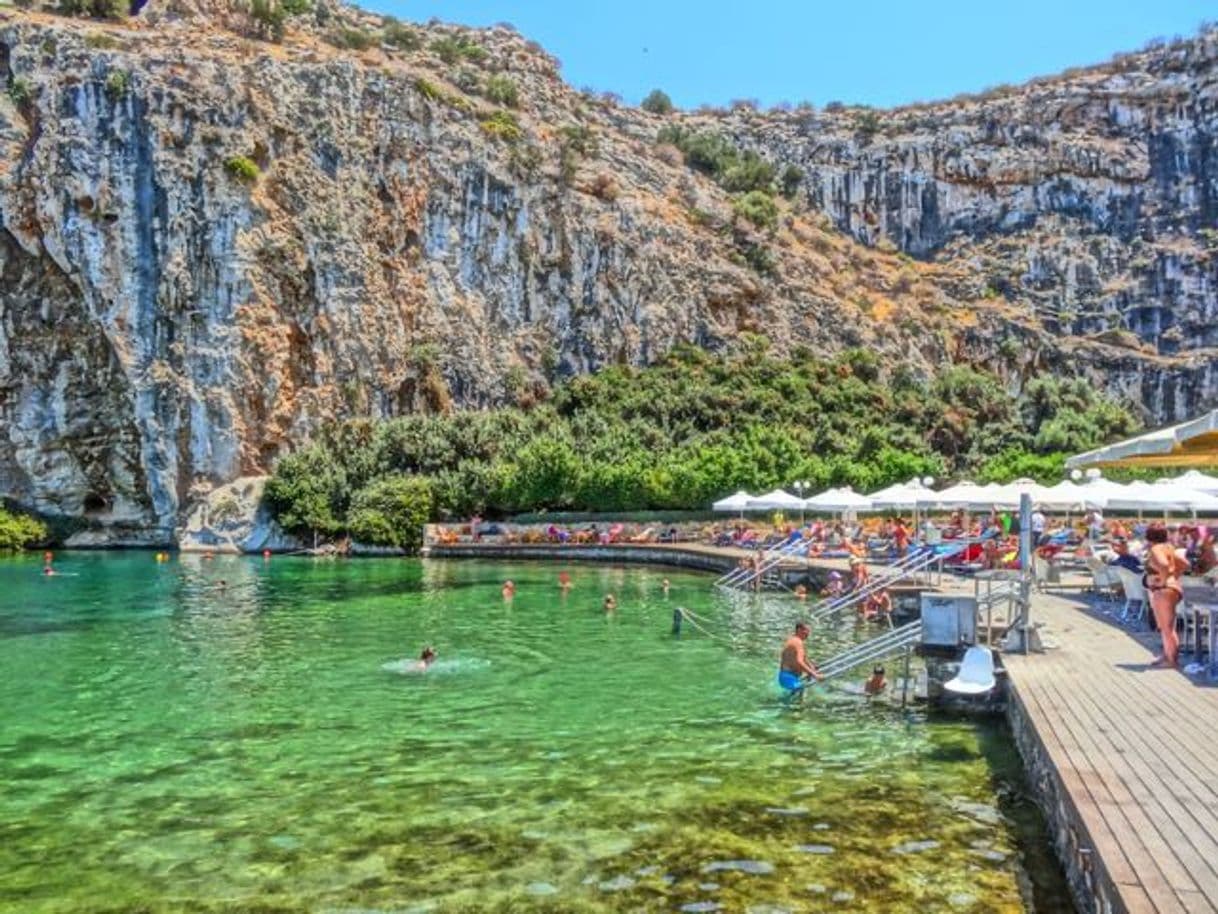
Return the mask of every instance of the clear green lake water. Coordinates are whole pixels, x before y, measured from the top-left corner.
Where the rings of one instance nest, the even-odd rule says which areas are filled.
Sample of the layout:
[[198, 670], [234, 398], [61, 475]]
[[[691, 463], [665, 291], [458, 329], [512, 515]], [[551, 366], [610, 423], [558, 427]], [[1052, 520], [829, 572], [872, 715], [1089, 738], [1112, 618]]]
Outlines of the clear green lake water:
[[[780, 703], [773, 685], [776, 650], [799, 609], [791, 598], [713, 594], [709, 577], [670, 571], [570, 566], [574, 589], [561, 597], [552, 564], [177, 557], [158, 565], [151, 554], [62, 554], [55, 561], [64, 576], [43, 580], [38, 556], [0, 559], [0, 913], [235, 912], [337, 914], [446, 911], [672, 911], [1062, 912], [1071, 910], [1008, 734], [1000, 723], [931, 718], [839, 690], [813, 695], [798, 709]], [[673, 606], [692, 607], [715, 636], [669, 634]], [[406, 675], [392, 665], [434, 642], [441, 661], [425, 675]], [[815, 631], [809, 647], [816, 657], [870, 632], [849, 626], [833, 635]], [[507, 576], [519, 583], [517, 598], [505, 604], [498, 589]], [[619, 612], [607, 618], [600, 605], [607, 590], [618, 595]]]

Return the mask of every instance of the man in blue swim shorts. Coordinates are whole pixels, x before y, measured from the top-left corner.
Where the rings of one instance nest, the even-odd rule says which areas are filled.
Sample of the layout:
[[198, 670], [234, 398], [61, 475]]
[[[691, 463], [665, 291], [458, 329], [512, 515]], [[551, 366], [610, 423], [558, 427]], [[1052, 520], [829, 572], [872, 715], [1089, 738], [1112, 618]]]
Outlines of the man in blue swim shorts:
[[805, 686], [805, 676], [819, 681], [823, 679], [817, 668], [806, 659], [805, 643], [810, 631], [808, 624], [803, 621], [798, 621], [793, 634], [784, 644], [781, 655], [778, 681], [781, 688], [789, 694], [799, 693]]

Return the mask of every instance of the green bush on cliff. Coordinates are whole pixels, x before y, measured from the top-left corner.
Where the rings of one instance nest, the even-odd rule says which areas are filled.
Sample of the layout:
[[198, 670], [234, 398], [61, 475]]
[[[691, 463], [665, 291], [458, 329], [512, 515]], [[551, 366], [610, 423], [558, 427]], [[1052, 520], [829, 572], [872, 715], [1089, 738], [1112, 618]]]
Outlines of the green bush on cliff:
[[493, 103], [509, 108], [518, 108], [520, 101], [519, 89], [515, 82], [507, 76], [496, 74], [487, 79], [484, 93], [486, 98]]
[[444, 36], [433, 41], [429, 46], [430, 50], [445, 63], [451, 65], [464, 61], [476, 64], [482, 62], [487, 56], [486, 50], [480, 45], [465, 36]]
[[426, 480], [394, 475], [373, 482], [358, 491], [352, 499], [347, 526], [353, 537], [361, 543], [400, 548], [415, 552], [422, 545], [422, 527], [431, 517], [433, 504], [431, 488]]
[[108, 74], [105, 81], [105, 90], [108, 97], [113, 100], [121, 99], [128, 91], [130, 87], [130, 75], [127, 71], [119, 69], [114, 69]]
[[0, 551], [16, 550], [45, 541], [48, 535], [46, 526], [33, 518], [22, 514], [9, 512], [0, 506]]
[[520, 140], [523, 136], [523, 132], [518, 120], [513, 113], [505, 110], [498, 110], [482, 121], [480, 126], [484, 132], [493, 137], [512, 143]]
[[23, 77], [15, 77], [11, 81], [8, 87], [8, 95], [13, 104], [20, 108], [27, 106], [31, 101], [33, 97], [33, 90], [29, 80]]
[[659, 89], [654, 89], [642, 101], [640, 107], [644, 110], [657, 115], [666, 115], [674, 112], [674, 106], [672, 100], [666, 93]]
[[1050, 483], [1061, 479], [1062, 452], [1081, 450], [1137, 430], [1131, 415], [1080, 381], [1031, 380], [1020, 397], [1012, 397], [996, 375], [959, 365], [926, 380], [905, 369], [887, 373], [874, 354], [858, 349], [827, 360], [800, 351], [788, 358], [772, 357], [762, 337], [739, 340], [735, 354], [723, 356], [684, 346], [645, 370], [616, 366], [555, 385], [548, 399], [530, 407], [408, 416], [381, 422], [355, 420], [331, 427], [314, 444], [281, 461], [267, 489], [268, 501], [285, 527], [306, 534], [334, 535], [345, 530], [391, 544], [379, 519], [388, 503], [379, 488], [361, 501], [355, 496], [382, 480], [403, 477], [430, 488], [432, 517], [563, 509], [598, 511], [704, 508], [711, 500], [739, 487], [759, 492], [804, 479], [818, 487], [847, 484], [866, 491], [917, 475], [978, 475], [1001, 481], [1028, 474]]
[[261, 173], [257, 164], [246, 156], [231, 156], [225, 162], [225, 169], [232, 176], [247, 183], [252, 183], [257, 180]]
[[778, 207], [773, 197], [769, 194], [758, 190], [754, 190], [740, 196], [733, 201], [733, 211], [739, 216], [759, 228], [773, 229], [777, 226], [778, 214]]
[[689, 168], [706, 173], [729, 192], [772, 191], [775, 180], [774, 166], [752, 151], [741, 152], [725, 135], [714, 132], [691, 132], [676, 125], [661, 129], [657, 135], [657, 142], [662, 145], [673, 145], [680, 149]]
[[59, 11], [65, 15], [74, 16], [86, 16], [94, 18], [119, 20], [126, 17], [128, 10], [127, 0], [59, 0]]
[[422, 48], [423, 42], [417, 29], [391, 19], [386, 24], [383, 31], [384, 42], [403, 51], [416, 51]]
[[324, 39], [332, 45], [342, 49], [362, 51], [371, 47], [377, 43], [377, 35], [361, 28], [341, 27], [328, 32]]

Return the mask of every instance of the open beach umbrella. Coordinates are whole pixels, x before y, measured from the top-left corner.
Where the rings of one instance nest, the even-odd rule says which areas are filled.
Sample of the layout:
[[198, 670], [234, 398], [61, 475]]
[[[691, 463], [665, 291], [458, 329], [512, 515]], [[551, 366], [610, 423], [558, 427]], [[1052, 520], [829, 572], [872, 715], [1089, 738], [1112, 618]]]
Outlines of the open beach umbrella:
[[1018, 506], [1018, 496], [1012, 497], [1010, 493], [1003, 491], [1003, 487], [993, 484], [982, 486], [970, 481], [963, 481], [939, 492], [930, 493], [921, 504], [942, 508], [976, 508], [1013, 507]]
[[868, 497], [873, 508], [878, 509], [890, 508], [895, 509], [916, 509], [919, 504], [923, 502], [928, 495], [933, 495], [932, 491], [915, 478], [905, 483], [898, 483], [872, 493]]
[[712, 504], [712, 510], [716, 512], [726, 512], [735, 513], [742, 512], [749, 507], [749, 502], [754, 497], [742, 489], [733, 494], [717, 501]]
[[864, 511], [871, 510], [873, 506], [872, 501], [868, 497], [855, 492], [849, 487], [830, 489], [806, 500], [803, 506], [812, 511], [838, 513], [852, 511]]
[[1065, 463], [1068, 468], [1102, 465], [1115, 466], [1212, 466], [1218, 463], [1218, 409], [1187, 422], [1161, 429], [1070, 457]]
[[1192, 490], [1212, 495], [1218, 495], [1218, 477], [1206, 474], [1196, 470], [1190, 470], [1178, 476], [1167, 480], [1159, 480], [1160, 483], [1169, 481]]
[[800, 510], [804, 504], [803, 500], [781, 489], [776, 489], [766, 494], [750, 498], [747, 503], [747, 509], [752, 510]]
[[1052, 486], [1043, 488], [1036, 501], [1044, 509], [1070, 512], [1085, 509], [1087, 505], [1088, 491], [1084, 486], [1069, 480], [1064, 480]]

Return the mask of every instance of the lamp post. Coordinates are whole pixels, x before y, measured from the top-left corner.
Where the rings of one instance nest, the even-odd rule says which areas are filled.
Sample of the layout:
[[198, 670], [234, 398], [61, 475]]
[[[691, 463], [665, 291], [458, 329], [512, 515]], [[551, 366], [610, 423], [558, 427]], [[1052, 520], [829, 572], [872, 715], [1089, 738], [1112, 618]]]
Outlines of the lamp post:
[[793, 484], [801, 501], [801, 528], [804, 524], [805, 520], [805, 506], [802, 504], [805, 490], [810, 491], [811, 485], [809, 481], [797, 481]]

